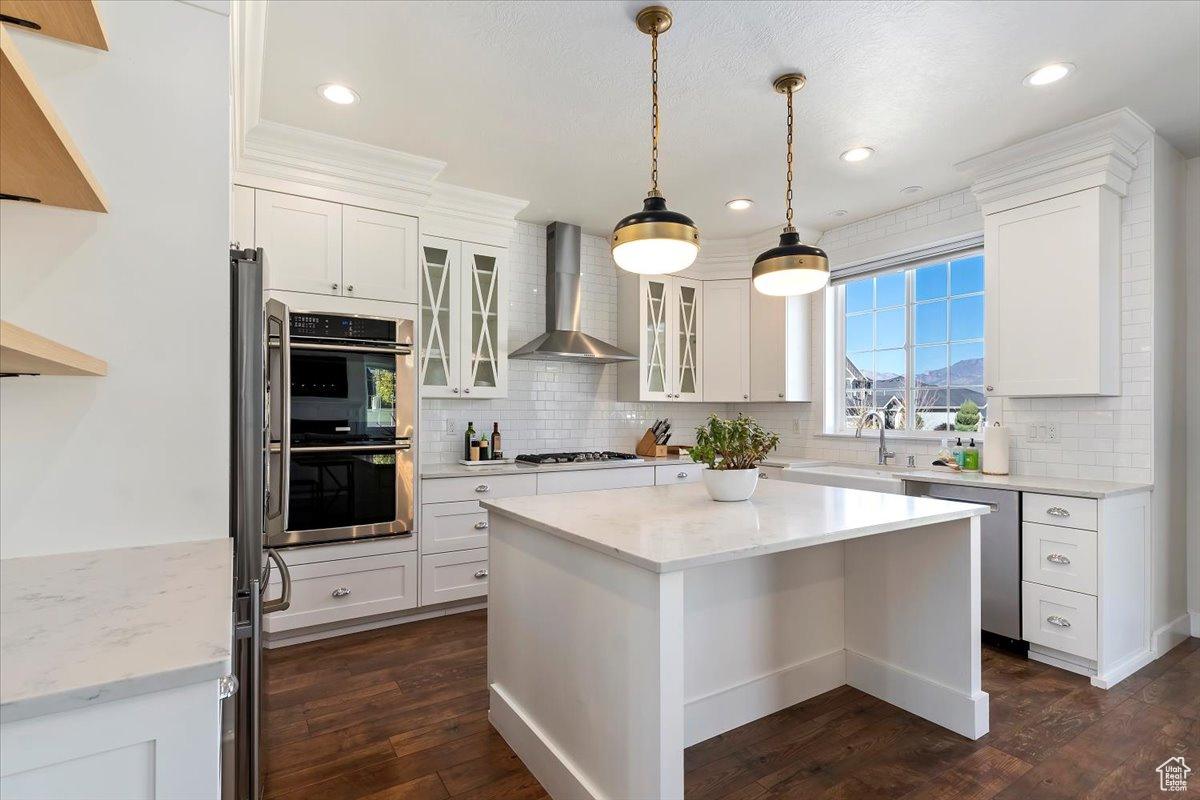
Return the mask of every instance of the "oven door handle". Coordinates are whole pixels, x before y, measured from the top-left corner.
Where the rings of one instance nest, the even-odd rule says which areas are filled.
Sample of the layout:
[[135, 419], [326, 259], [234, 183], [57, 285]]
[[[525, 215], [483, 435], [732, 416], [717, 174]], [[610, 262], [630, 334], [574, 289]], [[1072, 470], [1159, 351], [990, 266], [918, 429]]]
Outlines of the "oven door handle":
[[293, 350], [310, 350], [388, 355], [411, 355], [412, 351], [411, 344], [402, 343], [390, 346], [348, 345], [316, 343], [312, 342], [292, 341], [289, 346]]
[[346, 445], [316, 446], [294, 446], [290, 448], [290, 453], [335, 453], [358, 452], [406, 451], [412, 449], [411, 441], [388, 444]]

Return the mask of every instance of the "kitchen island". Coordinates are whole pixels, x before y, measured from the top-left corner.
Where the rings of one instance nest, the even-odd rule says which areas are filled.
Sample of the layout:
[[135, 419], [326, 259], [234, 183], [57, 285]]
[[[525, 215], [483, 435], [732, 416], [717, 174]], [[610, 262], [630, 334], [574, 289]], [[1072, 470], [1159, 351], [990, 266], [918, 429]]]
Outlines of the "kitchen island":
[[983, 506], [816, 486], [762, 482], [750, 502], [716, 503], [696, 484], [496, 499], [482, 503], [491, 512], [488, 659], [491, 722], [555, 798], [682, 798], [685, 747], [847, 683], [974, 740], [988, 732], [988, 696], [980, 688], [979, 516], [989, 511]]

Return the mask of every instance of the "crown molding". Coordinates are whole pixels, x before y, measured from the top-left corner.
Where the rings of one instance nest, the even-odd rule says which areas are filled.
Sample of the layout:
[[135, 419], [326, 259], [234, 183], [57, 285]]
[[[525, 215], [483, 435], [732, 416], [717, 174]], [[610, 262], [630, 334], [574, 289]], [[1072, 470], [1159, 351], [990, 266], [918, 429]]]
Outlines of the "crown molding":
[[985, 215], [1098, 186], [1106, 187], [1124, 197], [1137, 162], [1137, 150], [1154, 135], [1154, 129], [1128, 108], [1122, 108], [957, 164], [956, 168], [972, 178], [971, 190], [976, 196]]
[[433, 192], [421, 213], [421, 232], [425, 234], [508, 248], [516, 225], [516, 215], [528, 205], [527, 201], [444, 183], [438, 182], [433, 185]]

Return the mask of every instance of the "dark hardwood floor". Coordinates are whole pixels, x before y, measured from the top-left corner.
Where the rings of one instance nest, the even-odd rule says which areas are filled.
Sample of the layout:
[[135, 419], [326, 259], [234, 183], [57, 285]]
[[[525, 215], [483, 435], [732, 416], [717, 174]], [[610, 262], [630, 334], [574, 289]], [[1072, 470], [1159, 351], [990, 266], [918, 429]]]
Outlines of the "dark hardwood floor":
[[[1190, 639], [1108, 692], [1094, 689], [1085, 678], [985, 647], [983, 685], [991, 696], [991, 733], [974, 743], [846, 686], [689, 748], [685, 754], [687, 800], [755, 800], [770, 798], [1044, 799], [1161, 797], [1155, 767], [1176, 754], [1195, 760], [1190, 792], [1175, 797], [1200, 796], [1200, 640]], [[487, 722], [486, 661], [486, 611], [476, 611], [267, 652], [267, 797], [333, 800], [467, 800], [531, 800], [548, 796]]]

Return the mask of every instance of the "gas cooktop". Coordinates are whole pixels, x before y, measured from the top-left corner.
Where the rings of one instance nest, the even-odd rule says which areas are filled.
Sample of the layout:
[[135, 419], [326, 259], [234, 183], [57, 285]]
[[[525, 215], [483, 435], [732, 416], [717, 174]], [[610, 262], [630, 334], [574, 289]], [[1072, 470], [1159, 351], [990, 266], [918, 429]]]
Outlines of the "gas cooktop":
[[624, 461], [639, 462], [643, 459], [637, 455], [610, 451], [582, 451], [578, 452], [533, 454], [522, 454], [516, 456], [516, 461], [533, 464], [550, 464], [583, 463], [611, 461]]

